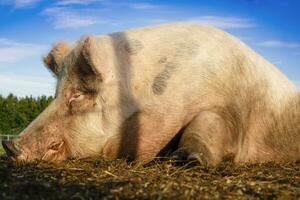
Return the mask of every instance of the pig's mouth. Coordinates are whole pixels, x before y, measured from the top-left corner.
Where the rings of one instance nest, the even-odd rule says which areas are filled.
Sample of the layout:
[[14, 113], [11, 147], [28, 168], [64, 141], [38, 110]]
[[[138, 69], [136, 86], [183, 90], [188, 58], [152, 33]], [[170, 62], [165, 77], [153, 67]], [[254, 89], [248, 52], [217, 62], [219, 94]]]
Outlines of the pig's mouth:
[[2, 145], [6, 153], [8, 158], [14, 161], [21, 162], [30, 162], [35, 160], [52, 161], [62, 161], [67, 159], [67, 157], [66, 153], [63, 149], [64, 143], [63, 141], [54, 143], [49, 149], [47, 149], [45, 153], [39, 156], [31, 153], [29, 153], [32, 149], [23, 148], [21, 149], [17, 143], [11, 140], [10, 141], [6, 140], [2, 140]]
[[3, 148], [5, 151], [8, 158], [13, 161], [19, 162], [28, 161], [28, 155], [24, 149], [21, 149], [19, 145], [15, 142], [10, 140], [11, 141], [6, 140], [2, 140], [2, 144]]

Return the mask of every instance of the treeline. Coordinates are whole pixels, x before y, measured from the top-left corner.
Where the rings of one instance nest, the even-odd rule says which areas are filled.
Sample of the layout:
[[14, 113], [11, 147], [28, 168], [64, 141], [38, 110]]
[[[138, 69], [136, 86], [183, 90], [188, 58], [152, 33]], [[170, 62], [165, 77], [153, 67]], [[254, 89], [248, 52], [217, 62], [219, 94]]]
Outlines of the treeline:
[[19, 98], [11, 94], [6, 97], [0, 96], [0, 134], [7, 134], [14, 135], [18, 134], [34, 119], [46, 108], [53, 99], [53, 97], [49, 97], [43, 96], [35, 98], [30, 96], [30, 97]]

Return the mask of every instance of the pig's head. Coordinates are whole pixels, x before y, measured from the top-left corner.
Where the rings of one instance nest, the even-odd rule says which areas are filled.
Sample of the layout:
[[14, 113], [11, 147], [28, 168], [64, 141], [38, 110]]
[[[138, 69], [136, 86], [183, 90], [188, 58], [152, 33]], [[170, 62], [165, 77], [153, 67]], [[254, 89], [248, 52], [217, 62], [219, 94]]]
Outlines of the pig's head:
[[103, 126], [105, 111], [102, 107], [105, 103], [101, 95], [101, 89], [105, 76], [99, 64], [101, 57], [96, 38], [88, 37], [80, 41], [75, 47], [71, 48], [68, 44], [62, 43], [57, 44], [44, 59], [45, 64], [57, 78], [57, 84], [55, 98], [51, 104], [13, 141], [2, 141], [3, 145], [9, 157], [18, 161], [47, 160], [47, 161], [64, 160], [70, 157], [86, 157], [98, 155], [105, 140]]

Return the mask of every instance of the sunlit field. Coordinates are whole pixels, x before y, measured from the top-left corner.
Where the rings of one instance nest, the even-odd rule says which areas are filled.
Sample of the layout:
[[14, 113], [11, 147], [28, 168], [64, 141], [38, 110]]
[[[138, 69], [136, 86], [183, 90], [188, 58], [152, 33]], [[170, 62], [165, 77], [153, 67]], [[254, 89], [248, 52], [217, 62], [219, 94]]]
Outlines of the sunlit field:
[[300, 162], [283, 164], [283, 165], [272, 163], [245, 165], [235, 165], [230, 162], [225, 162], [216, 167], [209, 167], [191, 163], [177, 163], [173, 161], [154, 161], [144, 166], [135, 165], [134, 163], [128, 163], [124, 160], [110, 161], [105, 161], [101, 159], [91, 160], [72, 160], [62, 163], [50, 163], [38, 162], [27, 164], [18, 164], [8, 161], [6, 157], [0, 158], [0, 174], [1, 178], [0, 191], [0, 199], [95, 199], [225, 199], [300, 199]]

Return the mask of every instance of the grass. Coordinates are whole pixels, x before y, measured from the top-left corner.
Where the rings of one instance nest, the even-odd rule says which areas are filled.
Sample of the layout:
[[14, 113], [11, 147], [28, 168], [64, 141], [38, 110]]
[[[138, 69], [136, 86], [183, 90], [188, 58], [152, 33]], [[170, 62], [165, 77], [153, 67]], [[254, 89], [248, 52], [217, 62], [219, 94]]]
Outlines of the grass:
[[[4, 150], [1, 144], [0, 145], [0, 155], [3, 155], [4, 154]], [[0, 140], [0, 142], [1, 142], [1, 141]]]
[[216, 167], [206, 167], [191, 163], [178, 163], [171, 161], [161, 161], [157, 160], [150, 163], [145, 166], [141, 166], [121, 160], [111, 161], [105, 161], [100, 159], [94, 160], [71, 160], [61, 163], [52, 163], [38, 162], [27, 164], [20, 164], [11, 162], [5, 157], [0, 157], [0, 175], [1, 179], [0, 190], [0, 199], [278, 199], [300, 199], [300, 161], [292, 163], [280, 164], [272, 163], [258, 164], [236, 165], [230, 162], [225, 162]]

